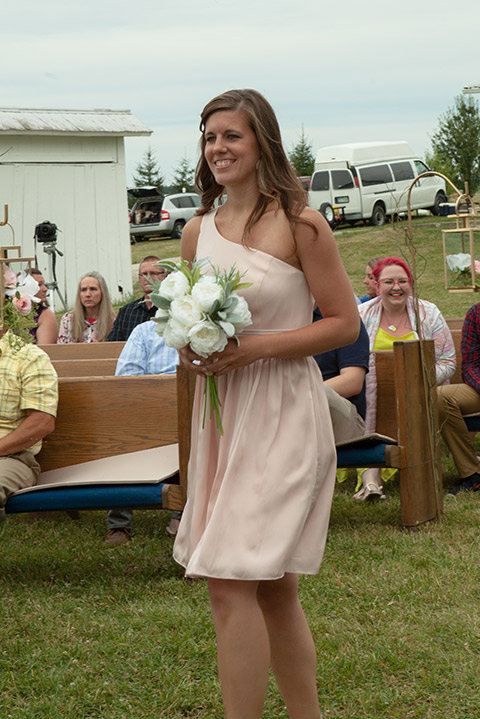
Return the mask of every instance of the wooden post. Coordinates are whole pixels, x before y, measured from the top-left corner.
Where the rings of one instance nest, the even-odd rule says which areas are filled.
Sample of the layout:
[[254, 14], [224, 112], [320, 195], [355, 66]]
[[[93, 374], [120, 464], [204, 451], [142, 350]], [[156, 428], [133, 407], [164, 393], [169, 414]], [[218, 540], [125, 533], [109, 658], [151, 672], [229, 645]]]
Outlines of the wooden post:
[[[394, 358], [397, 406], [398, 438], [404, 457], [403, 467], [400, 472], [400, 489], [402, 524], [406, 527], [413, 528], [424, 522], [439, 519], [442, 511], [442, 475], [438, 437], [438, 420], [436, 408], [435, 354], [433, 340], [394, 342]], [[421, 396], [421, 402], [407, 402], [409, 396]]]
[[177, 418], [179, 453], [179, 474], [180, 480], [179, 485], [169, 485], [165, 487], [162, 496], [162, 504], [165, 509], [182, 510], [186, 501], [188, 478], [188, 466], [191, 443], [191, 417], [196, 379], [197, 375], [177, 365], [176, 381], [177, 385]]

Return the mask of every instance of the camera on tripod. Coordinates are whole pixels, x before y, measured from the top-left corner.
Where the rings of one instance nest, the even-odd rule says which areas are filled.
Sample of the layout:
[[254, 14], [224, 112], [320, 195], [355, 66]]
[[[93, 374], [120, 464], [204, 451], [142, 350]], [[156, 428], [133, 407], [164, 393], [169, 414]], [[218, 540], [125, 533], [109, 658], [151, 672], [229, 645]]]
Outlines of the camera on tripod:
[[55, 242], [57, 238], [57, 225], [49, 221], [45, 221], [40, 223], [35, 226], [35, 239], [40, 242]]

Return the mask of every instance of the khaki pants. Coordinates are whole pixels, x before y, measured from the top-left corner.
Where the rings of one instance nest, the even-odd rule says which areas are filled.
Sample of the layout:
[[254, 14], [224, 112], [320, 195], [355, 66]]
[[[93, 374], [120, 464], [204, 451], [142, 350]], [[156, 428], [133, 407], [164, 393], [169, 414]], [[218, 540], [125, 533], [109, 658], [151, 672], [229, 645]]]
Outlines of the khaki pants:
[[329, 406], [335, 441], [337, 443], [353, 439], [363, 435], [365, 430], [364, 420], [358, 413], [355, 405], [348, 400], [342, 397], [325, 382], [324, 386]]
[[439, 385], [437, 393], [440, 431], [449, 448], [461, 479], [480, 471], [480, 464], [477, 458], [472, 439], [462, 416], [476, 412], [480, 412], [480, 394], [467, 384]]
[[5, 517], [5, 512], [4, 508], [7, 498], [16, 491], [28, 487], [33, 486], [36, 482], [40, 473], [40, 467], [33, 454], [26, 450], [12, 455], [0, 457], [0, 521], [3, 521]]

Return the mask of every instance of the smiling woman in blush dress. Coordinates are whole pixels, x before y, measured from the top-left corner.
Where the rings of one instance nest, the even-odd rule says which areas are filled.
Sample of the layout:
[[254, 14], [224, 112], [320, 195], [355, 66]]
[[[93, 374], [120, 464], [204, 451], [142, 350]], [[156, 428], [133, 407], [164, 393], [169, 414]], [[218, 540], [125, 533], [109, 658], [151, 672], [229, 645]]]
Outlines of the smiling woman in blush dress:
[[[202, 210], [184, 228], [180, 254], [188, 261], [209, 256], [216, 267], [229, 272], [233, 264], [251, 285], [240, 291], [251, 309], [253, 324], [223, 350], [203, 360], [188, 347], [180, 351], [182, 365], [198, 374], [193, 412], [188, 497], [174, 548], [174, 557], [186, 568], [186, 575], [207, 577], [217, 642], [219, 675], [227, 719], [259, 719], [262, 715], [270, 662], [290, 717], [297, 719], [320, 718], [316, 679], [316, 657], [314, 644], [298, 596], [298, 573], [317, 573], [324, 549], [335, 479], [336, 457], [333, 435], [321, 374], [312, 355], [355, 341], [360, 329], [354, 294], [342, 265], [332, 233], [320, 213], [307, 207], [305, 193], [287, 160], [274, 111], [262, 95], [253, 90], [231, 90], [211, 100], [201, 112], [201, 154], [195, 178], [202, 195]], [[215, 375], [221, 406], [224, 435], [208, 417], [202, 428], [204, 378], [209, 374]], [[314, 303], [319, 306], [325, 320], [311, 324]], [[227, 201], [218, 207], [216, 202], [226, 191]]]

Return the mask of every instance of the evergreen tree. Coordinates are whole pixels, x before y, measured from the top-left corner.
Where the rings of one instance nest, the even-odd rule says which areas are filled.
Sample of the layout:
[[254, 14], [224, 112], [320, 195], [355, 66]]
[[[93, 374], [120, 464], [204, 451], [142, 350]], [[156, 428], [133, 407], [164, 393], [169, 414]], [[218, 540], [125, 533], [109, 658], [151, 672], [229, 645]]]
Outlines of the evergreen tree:
[[189, 160], [184, 156], [179, 162], [175, 171], [171, 186], [171, 191], [176, 193], [183, 192], [195, 192], [194, 183], [194, 170], [191, 166]]
[[310, 176], [313, 172], [315, 161], [315, 157], [311, 143], [309, 143], [305, 135], [303, 125], [302, 127], [302, 131], [298, 142], [288, 154], [290, 163], [294, 169], [298, 176]]
[[143, 156], [142, 161], [137, 164], [133, 178], [133, 182], [136, 187], [147, 186], [153, 186], [162, 191], [165, 184], [165, 179], [161, 172], [159, 165], [154, 152], [149, 145]]
[[439, 126], [432, 138], [432, 145], [433, 151], [431, 159], [433, 165], [432, 169], [437, 169], [441, 172], [440, 166], [446, 169], [450, 167], [452, 173], [449, 177], [460, 191], [463, 191], [465, 181], [469, 186], [469, 193], [473, 195], [479, 187], [480, 183], [480, 115], [477, 102], [470, 96], [459, 95], [455, 99], [455, 106], [449, 109], [439, 120]]

